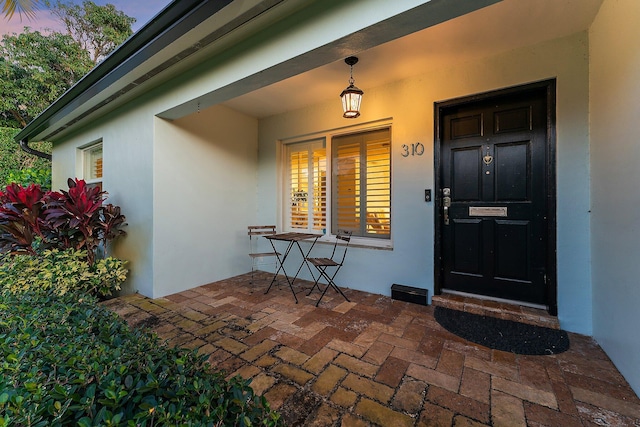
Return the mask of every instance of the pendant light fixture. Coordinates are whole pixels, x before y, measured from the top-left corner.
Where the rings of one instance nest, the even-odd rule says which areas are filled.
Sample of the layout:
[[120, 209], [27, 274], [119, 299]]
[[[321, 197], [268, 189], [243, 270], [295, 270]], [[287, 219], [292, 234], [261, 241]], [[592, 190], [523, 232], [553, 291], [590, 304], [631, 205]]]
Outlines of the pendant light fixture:
[[349, 86], [343, 90], [340, 96], [342, 100], [343, 112], [343, 118], [356, 118], [360, 116], [360, 108], [362, 97], [364, 92], [354, 85], [353, 72], [353, 67], [358, 61], [357, 57], [352, 56], [345, 59], [345, 63], [350, 66], [350, 73]]

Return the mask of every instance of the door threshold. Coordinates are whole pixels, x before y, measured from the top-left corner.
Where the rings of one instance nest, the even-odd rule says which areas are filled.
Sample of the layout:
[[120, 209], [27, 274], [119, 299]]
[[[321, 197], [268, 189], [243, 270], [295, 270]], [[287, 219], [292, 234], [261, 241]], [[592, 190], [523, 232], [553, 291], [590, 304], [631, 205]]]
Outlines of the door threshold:
[[560, 329], [559, 319], [555, 316], [549, 314], [547, 310], [541, 305], [491, 297], [481, 296], [474, 294], [456, 291], [446, 290], [442, 290], [442, 294], [432, 296], [432, 305], [474, 314], [482, 316], [492, 317], [554, 329]]
[[447, 289], [443, 289], [440, 291], [444, 294], [449, 294], [482, 300], [494, 301], [501, 303], [516, 305], [537, 309], [548, 311], [548, 306], [521, 301], [500, 298], [464, 292], [456, 291]]

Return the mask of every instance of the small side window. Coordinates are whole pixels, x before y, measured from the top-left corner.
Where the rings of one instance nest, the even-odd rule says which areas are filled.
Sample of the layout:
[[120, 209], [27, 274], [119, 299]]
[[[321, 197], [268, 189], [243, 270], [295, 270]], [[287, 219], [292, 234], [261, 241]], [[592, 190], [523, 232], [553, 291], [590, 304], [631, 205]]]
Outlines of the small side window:
[[83, 153], [83, 179], [89, 184], [102, 188], [103, 170], [103, 150], [102, 143], [99, 143], [86, 148]]

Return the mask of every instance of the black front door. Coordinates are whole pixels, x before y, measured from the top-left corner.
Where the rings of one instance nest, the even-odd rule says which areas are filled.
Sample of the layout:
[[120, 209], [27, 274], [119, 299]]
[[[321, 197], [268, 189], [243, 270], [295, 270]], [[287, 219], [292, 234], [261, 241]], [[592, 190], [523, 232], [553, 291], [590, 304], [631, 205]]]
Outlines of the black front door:
[[439, 189], [437, 235], [440, 240], [436, 253], [440, 256], [439, 288], [540, 304], [549, 304], [548, 274], [550, 226], [548, 211], [549, 173], [547, 91], [542, 89], [497, 95], [493, 97], [441, 108], [439, 113], [438, 178]]

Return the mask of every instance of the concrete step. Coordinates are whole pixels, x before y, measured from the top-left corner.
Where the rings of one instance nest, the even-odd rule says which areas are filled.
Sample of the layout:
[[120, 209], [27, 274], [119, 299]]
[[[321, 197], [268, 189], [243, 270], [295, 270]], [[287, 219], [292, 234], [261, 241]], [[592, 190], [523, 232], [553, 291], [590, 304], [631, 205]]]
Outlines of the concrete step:
[[546, 310], [538, 309], [520, 305], [516, 303], [508, 303], [452, 294], [440, 294], [432, 297], [432, 305], [480, 315], [529, 324], [554, 329], [560, 329], [558, 318], [549, 314]]

